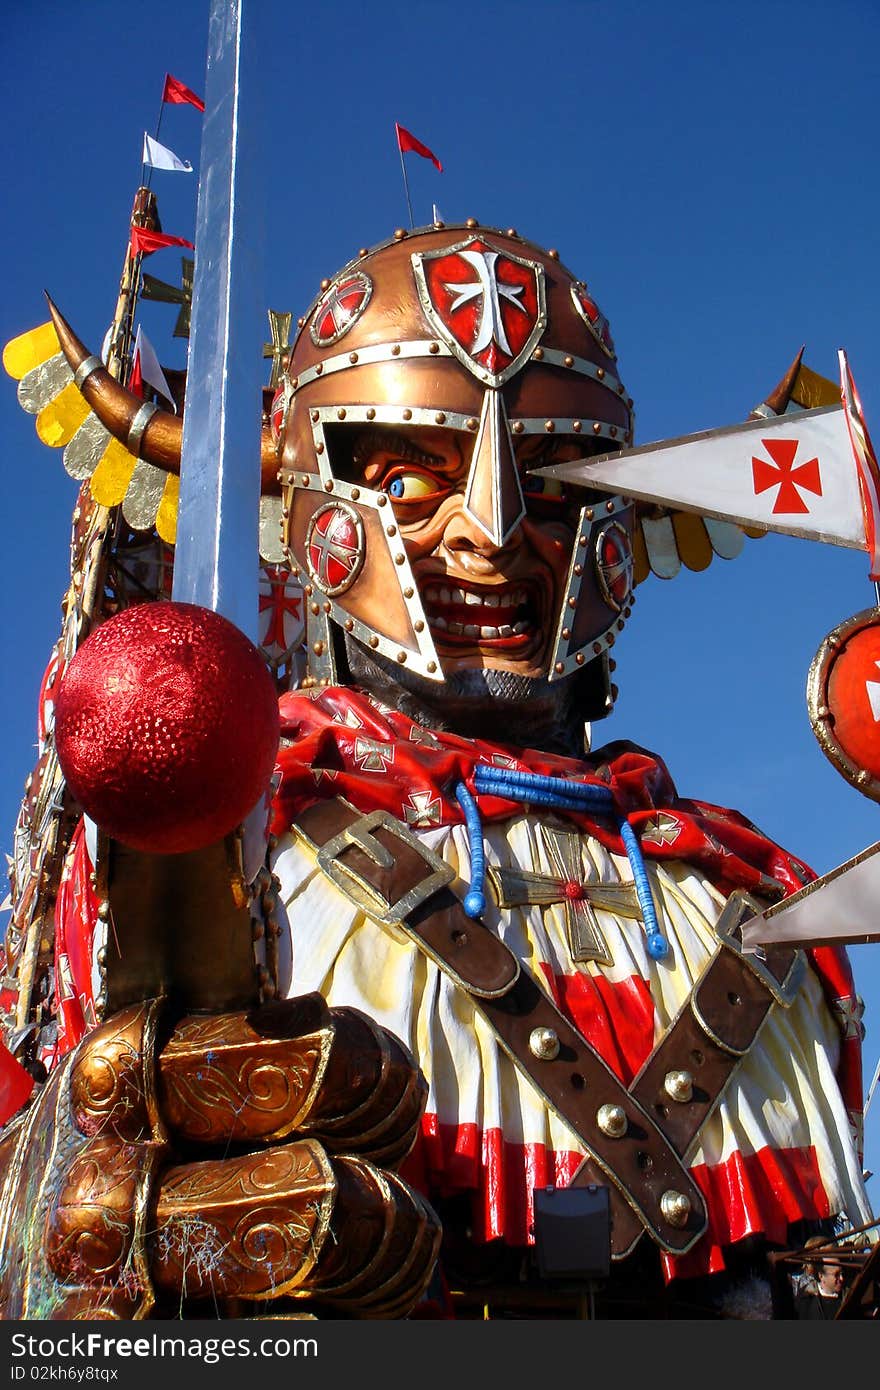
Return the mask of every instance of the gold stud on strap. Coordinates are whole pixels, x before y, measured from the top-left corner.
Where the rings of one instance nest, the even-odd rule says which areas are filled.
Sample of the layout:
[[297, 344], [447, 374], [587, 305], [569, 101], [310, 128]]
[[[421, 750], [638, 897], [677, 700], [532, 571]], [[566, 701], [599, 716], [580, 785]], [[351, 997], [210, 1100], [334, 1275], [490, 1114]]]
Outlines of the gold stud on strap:
[[534, 1057], [540, 1060], [554, 1060], [560, 1053], [560, 1040], [554, 1029], [546, 1026], [541, 1026], [532, 1030], [529, 1037], [529, 1048]]
[[619, 1105], [606, 1103], [599, 1108], [596, 1118], [599, 1127], [605, 1135], [611, 1138], [620, 1138], [626, 1133], [628, 1125], [626, 1114], [623, 1108]]
[[694, 1078], [688, 1070], [670, 1070], [664, 1078], [664, 1089], [667, 1095], [673, 1100], [680, 1103], [687, 1103], [692, 1099]]
[[661, 1212], [666, 1221], [673, 1227], [681, 1228], [686, 1225], [691, 1211], [691, 1202], [687, 1196], [674, 1190], [670, 1189], [662, 1194], [660, 1201]]

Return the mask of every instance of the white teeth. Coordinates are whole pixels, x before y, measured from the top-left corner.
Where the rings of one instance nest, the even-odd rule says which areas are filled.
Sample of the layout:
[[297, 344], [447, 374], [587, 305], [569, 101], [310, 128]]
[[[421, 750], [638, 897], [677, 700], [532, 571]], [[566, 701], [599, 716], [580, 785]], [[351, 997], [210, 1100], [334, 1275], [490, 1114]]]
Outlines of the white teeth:
[[451, 596], [450, 591], [446, 588], [441, 588], [439, 591], [438, 598], [440, 602], [447, 603], [451, 602]]
[[462, 635], [464, 630], [462, 623], [453, 622], [448, 623], [448, 632], [452, 635]]
[[473, 606], [481, 605], [483, 601], [477, 594], [467, 591], [463, 591], [463, 599], [465, 604]]
[[436, 602], [438, 599], [438, 592], [436, 588], [430, 587], [426, 587], [424, 593], [424, 597], [427, 602]]
[[514, 635], [514, 630], [512, 626], [508, 624], [502, 624], [497, 630], [500, 636], [507, 637]]
[[429, 626], [441, 629], [446, 630], [448, 625], [445, 619], [439, 616], [429, 616]]
[[529, 624], [521, 621], [514, 624], [513, 629], [514, 634], [521, 634], [528, 631]]
[[478, 626], [473, 624], [466, 624], [463, 629], [463, 635], [470, 637], [478, 637], [480, 634], [480, 630]]
[[497, 595], [488, 595], [485, 600], [485, 606], [491, 608], [497, 608], [500, 604], [500, 597]]
[[499, 633], [499, 629], [491, 626], [482, 626], [479, 631], [481, 639], [493, 639], [498, 637]]

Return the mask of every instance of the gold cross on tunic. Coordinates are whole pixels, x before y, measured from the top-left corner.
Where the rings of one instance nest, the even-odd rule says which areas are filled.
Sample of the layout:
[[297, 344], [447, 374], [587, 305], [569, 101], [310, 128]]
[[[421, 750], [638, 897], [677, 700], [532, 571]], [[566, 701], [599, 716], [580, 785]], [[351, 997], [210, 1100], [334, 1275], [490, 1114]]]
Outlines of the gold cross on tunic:
[[268, 309], [271, 341], [263, 345], [263, 357], [272, 359], [269, 386], [273, 388], [277, 386], [284, 364], [284, 358], [289, 348], [289, 336], [292, 319], [292, 312], [283, 313]]
[[489, 865], [486, 869], [498, 906], [503, 908], [561, 903], [563, 907], [570, 954], [573, 962], [596, 961], [610, 966], [613, 961], [594, 909], [606, 910], [624, 918], [643, 920], [634, 883], [584, 883], [581, 856], [580, 835], [576, 830], [543, 824], [539, 829], [555, 872], [552, 876], [519, 869], [507, 869]]

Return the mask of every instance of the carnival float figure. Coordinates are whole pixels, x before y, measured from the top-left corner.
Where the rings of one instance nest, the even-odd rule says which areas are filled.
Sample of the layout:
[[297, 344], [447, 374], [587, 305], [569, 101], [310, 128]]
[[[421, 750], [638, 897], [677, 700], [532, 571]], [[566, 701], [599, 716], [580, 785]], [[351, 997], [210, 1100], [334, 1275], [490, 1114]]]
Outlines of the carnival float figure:
[[[736, 812], [680, 796], [662, 760], [629, 742], [594, 748], [589, 730], [614, 706], [614, 646], [662, 544], [695, 569], [743, 544], [739, 526], [653, 507], [542, 471], [633, 444], [633, 404], [622, 383], [608, 322], [584, 282], [519, 233], [467, 223], [403, 232], [359, 255], [328, 282], [303, 318], [272, 393], [264, 434], [264, 506], [283, 532], [266, 554], [301, 586], [307, 624], [302, 659], [282, 689], [268, 841], [239, 835], [235, 873], [220, 853], [151, 855], [94, 837], [69, 804], [63, 874], [43, 959], [56, 967], [18, 1022], [31, 1039], [18, 1053], [54, 1065], [3, 1137], [4, 1316], [259, 1314], [401, 1317], [430, 1308], [474, 1317], [485, 1306], [570, 1316], [572, 1289], [536, 1267], [537, 1192], [603, 1194], [609, 1267], [601, 1286], [608, 1316], [730, 1315], [743, 1286], [765, 1274], [767, 1253], [813, 1233], [871, 1222], [859, 1151], [861, 1009], [843, 948], [743, 950], [742, 921], [807, 884], [811, 871]], [[212, 931], [249, 919], [259, 970], [259, 1007], [174, 1015], [156, 998], [127, 998], [106, 963], [132, 915], [144, 926], [182, 902], [180, 920], [199, 942], [193, 976], [210, 969]], [[101, 447], [126, 449], [163, 478], [174, 474], [180, 422], [122, 387], [53, 309], [53, 334]], [[109, 630], [136, 612], [117, 563], [115, 584]], [[114, 555], [144, 545], [144, 530], [120, 524]], [[133, 460], [117, 502], [139, 498]], [[240, 886], [234, 911], [215, 885]], [[39, 1037], [51, 1017], [56, 1054]], [[136, 665], [140, 626], [126, 649]]]

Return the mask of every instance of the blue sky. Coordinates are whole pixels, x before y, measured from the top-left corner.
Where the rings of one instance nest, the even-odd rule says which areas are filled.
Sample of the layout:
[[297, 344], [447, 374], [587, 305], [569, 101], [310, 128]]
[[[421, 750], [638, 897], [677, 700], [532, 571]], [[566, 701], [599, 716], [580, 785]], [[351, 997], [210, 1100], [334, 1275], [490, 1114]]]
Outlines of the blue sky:
[[[878, 338], [876, 95], [880, 76], [880, 13], [870, 0], [703, 4], [573, 3], [387, 3], [371, 8], [343, 0], [307, 7], [262, 0], [262, 83], [266, 107], [260, 173], [266, 212], [265, 306], [300, 314], [315, 295], [321, 278], [408, 219], [393, 122], [399, 121], [436, 152], [445, 172], [412, 154], [406, 158], [416, 223], [430, 221], [433, 202], [449, 222], [472, 216], [558, 248], [563, 261], [587, 281], [611, 321], [624, 381], [635, 399], [637, 443], [734, 423], [769, 391], [804, 342], [809, 366], [833, 377], [840, 346], [847, 351], [875, 439], [880, 438], [880, 348]], [[594, 739], [628, 738], [663, 755], [682, 793], [736, 808], [822, 873], [880, 838], [880, 809], [845, 782], [823, 755], [808, 723], [804, 692], [809, 663], [830, 628], [874, 603], [865, 556], [805, 541], [772, 537], [749, 544], [740, 559], [641, 586], [633, 619], [617, 645], [619, 706]], [[3, 30], [6, 214], [0, 227], [6, 276], [0, 311], [2, 342], [45, 320], [43, 287], [96, 351], [114, 308], [145, 129], [154, 134], [165, 71], [203, 93], [208, 0], [154, 0], [137, 14], [108, 0], [79, 4], [6, 2]], [[4, 472], [0, 557], [8, 645], [0, 704], [0, 843], [8, 852], [24, 781], [34, 761], [36, 692], [59, 627], [75, 486], [16, 403], [14, 382], [0, 376], [0, 441]], [[194, 239], [196, 177], [158, 172], [153, 179], [164, 230]], [[880, 1056], [880, 945], [852, 949], [858, 985], [867, 1002], [866, 1084]], [[198, 166], [201, 117], [189, 106], [165, 107], [159, 139]], [[146, 303], [141, 320], [165, 365], [183, 367], [185, 344], [171, 337], [175, 309]], [[869, 1113], [866, 1163], [880, 1180], [880, 1106]], [[149, 258], [148, 271], [168, 281], [179, 277], [180, 253], [166, 249]]]

